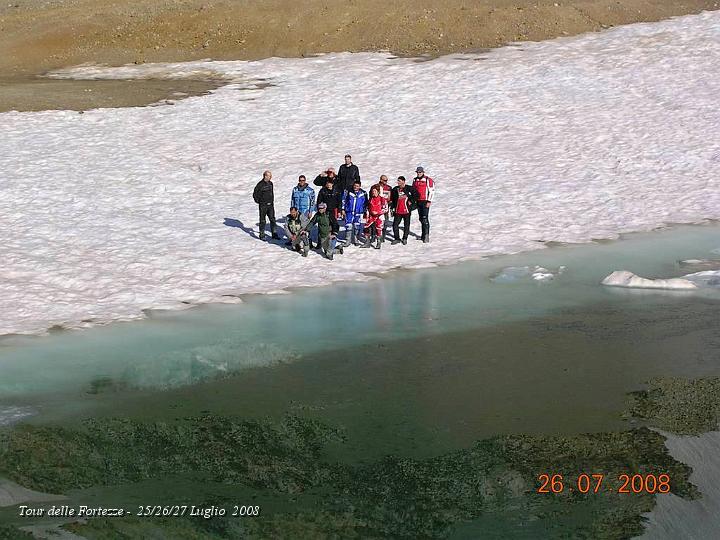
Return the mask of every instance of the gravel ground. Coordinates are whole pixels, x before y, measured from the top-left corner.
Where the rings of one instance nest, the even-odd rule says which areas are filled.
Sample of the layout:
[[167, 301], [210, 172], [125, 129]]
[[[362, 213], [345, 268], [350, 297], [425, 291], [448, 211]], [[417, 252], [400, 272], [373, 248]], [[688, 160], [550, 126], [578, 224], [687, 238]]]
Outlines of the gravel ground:
[[573, 0], [559, 1], [505, 0], [365, 0], [343, 1], [314, 0], [5, 0], [0, 8], [0, 110], [35, 110], [41, 108], [83, 108], [112, 105], [140, 105], [159, 100], [156, 91], [143, 91], [141, 84], [130, 95], [123, 85], [105, 85], [102, 90], [71, 98], [45, 85], [12, 91], [14, 81], [24, 82], [48, 70], [87, 62], [119, 64], [200, 59], [254, 59], [272, 56], [302, 56], [321, 52], [389, 50], [402, 55], [433, 55], [495, 47], [512, 41], [539, 40], [597, 30], [621, 24], [656, 20], [720, 7], [716, 0], [686, 0], [677, 3], [664, 0]]

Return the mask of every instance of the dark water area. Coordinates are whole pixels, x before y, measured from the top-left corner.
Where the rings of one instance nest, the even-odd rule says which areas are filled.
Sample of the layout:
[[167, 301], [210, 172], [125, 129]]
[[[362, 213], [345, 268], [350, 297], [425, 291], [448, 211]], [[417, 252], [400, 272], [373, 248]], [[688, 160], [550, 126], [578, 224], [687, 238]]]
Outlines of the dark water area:
[[92, 401], [96, 416], [122, 415], [138, 419], [183, 417], [199, 413], [232, 414], [261, 418], [268, 415], [277, 418], [291, 410], [347, 429], [352, 441], [352, 453], [337, 457], [344, 459], [364, 459], [397, 452], [420, 458], [471, 445], [474, 440], [503, 434], [570, 434], [625, 429], [631, 426], [621, 416], [629, 392], [641, 389], [646, 381], [659, 376], [701, 377], [720, 374], [720, 337], [717, 320], [718, 305], [715, 301], [680, 298], [657, 298], [646, 302], [642, 309], [619, 309], [614, 305], [595, 305], [590, 309], [570, 309], [548, 316], [486, 328], [383, 343], [355, 345], [351, 348], [327, 351], [271, 368], [254, 368], [222, 379], [161, 392], [147, 391], [134, 392], [111, 386], [97, 388], [87, 399]]

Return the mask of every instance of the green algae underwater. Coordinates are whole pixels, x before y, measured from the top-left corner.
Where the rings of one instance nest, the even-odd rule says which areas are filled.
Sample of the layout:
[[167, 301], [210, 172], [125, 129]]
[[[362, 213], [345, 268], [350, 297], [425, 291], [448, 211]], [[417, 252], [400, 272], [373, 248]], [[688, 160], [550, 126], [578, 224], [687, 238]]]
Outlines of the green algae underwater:
[[[609, 486], [624, 473], [669, 474], [673, 494], [692, 499], [700, 495], [688, 479], [691, 468], [671, 458], [664, 445], [664, 436], [647, 426], [657, 426], [680, 433], [700, 433], [716, 427], [720, 413], [720, 378], [697, 379], [667, 378], [652, 380], [646, 389], [628, 394], [625, 418], [641, 425], [624, 431], [557, 436], [506, 435], [480, 440], [469, 447], [422, 459], [393, 455], [351, 463], [331, 459], [350, 443], [344, 429], [298, 414], [287, 414], [280, 418], [250, 419], [212, 414], [154, 422], [124, 418], [87, 419], [73, 426], [21, 424], [3, 431], [0, 440], [0, 475], [38, 491], [69, 494], [66, 504], [141, 505], [193, 504], [205, 508], [255, 504], [262, 509], [257, 517], [149, 517], [97, 518], [63, 524], [64, 529], [89, 539], [146, 538], [630, 538], [643, 532], [641, 515], [654, 507], [654, 494], [621, 494], [605, 489], [585, 494], [569, 489], [557, 494], [537, 493], [541, 473], [561, 473], [569, 481], [583, 473], [602, 472]], [[25, 538], [26, 533], [15, 528], [24, 524], [6, 509], [0, 515], [15, 522], [0, 530], [0, 538]]]
[[568, 477], [589, 471], [601, 471], [610, 479], [628, 471], [642, 473], [666, 472], [672, 479], [672, 492], [687, 498], [698, 495], [687, 480], [690, 468], [672, 459], [663, 446], [663, 436], [644, 427], [622, 432], [557, 437], [505, 436], [479, 441], [472, 447], [424, 460], [391, 456], [375, 461], [351, 465], [328, 461], [323, 452], [328, 443], [343, 443], [342, 431], [313, 420], [289, 415], [280, 422], [211, 417], [184, 418], [174, 423], [146, 423], [124, 420], [87, 421], [80, 430], [22, 425], [4, 436], [0, 453], [1, 473], [30, 488], [62, 493], [100, 486], [114, 486], [175, 478], [189, 490], [162, 497], [162, 504], [182, 504], [193, 495], [193, 484], [225, 484], [235, 495], [215, 495], [197, 506], [230, 506], [239, 502], [259, 505], [263, 510], [258, 518], [124, 518], [92, 519], [84, 524], [71, 524], [64, 527], [87, 538], [152, 537], [158, 534], [171, 538], [440, 538], [452, 535], [455, 526], [487, 516], [496, 517], [497, 537], [506, 536], [508, 530], [522, 531], [528, 537], [561, 537], [571, 530], [576, 538], [624, 538], [642, 532], [640, 514], [653, 508], [652, 494], [624, 496], [613, 492], [537, 494], [537, 475], [544, 471], [562, 471]]

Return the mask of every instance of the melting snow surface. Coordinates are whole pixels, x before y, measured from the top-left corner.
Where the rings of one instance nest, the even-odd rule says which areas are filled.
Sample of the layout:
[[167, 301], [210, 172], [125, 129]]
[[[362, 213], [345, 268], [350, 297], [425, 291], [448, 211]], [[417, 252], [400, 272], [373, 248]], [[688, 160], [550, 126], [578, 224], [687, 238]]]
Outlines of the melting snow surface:
[[[107, 68], [87, 65], [53, 74], [57, 77], [100, 78], [211, 76], [230, 82], [213, 93], [160, 107], [0, 114], [0, 260], [0, 333], [39, 333], [55, 325], [74, 327], [140, 317], [147, 308], [174, 308], [296, 286], [315, 286], [399, 267], [418, 267], [542, 247], [540, 241], [583, 242], [656, 227], [665, 223], [720, 218], [720, 145], [720, 11], [657, 23], [633, 25], [578, 37], [511, 46], [482, 56], [456, 55], [420, 63], [383, 54], [336, 54], [307, 59], [271, 59], [253, 62], [200, 62]], [[279, 217], [287, 211], [290, 191], [300, 173], [312, 176], [329, 165], [337, 166], [346, 152], [352, 152], [367, 185], [382, 173], [410, 176], [419, 163], [438, 181], [431, 214], [433, 243], [385, 246], [380, 251], [350, 249], [330, 262], [314, 254], [305, 259], [274, 244], [260, 243], [248, 231], [256, 229], [257, 211], [250, 194], [263, 169], [273, 170]]]

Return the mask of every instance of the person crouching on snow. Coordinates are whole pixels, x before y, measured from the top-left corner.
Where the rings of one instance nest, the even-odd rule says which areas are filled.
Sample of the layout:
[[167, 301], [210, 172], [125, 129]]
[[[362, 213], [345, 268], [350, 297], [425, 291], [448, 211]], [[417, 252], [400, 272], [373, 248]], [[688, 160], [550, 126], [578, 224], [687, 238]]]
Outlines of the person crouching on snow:
[[386, 198], [381, 195], [377, 186], [374, 186], [371, 190], [367, 207], [365, 227], [365, 244], [361, 247], [370, 247], [372, 241], [376, 242], [373, 247], [380, 250], [382, 234], [384, 229], [384, 217], [388, 211], [388, 206]]
[[315, 225], [317, 225], [318, 231], [318, 239], [325, 257], [332, 260], [336, 247], [339, 253], [343, 254], [343, 247], [337, 244], [337, 236], [339, 229], [338, 221], [333, 214], [327, 211], [328, 207], [326, 203], [322, 202], [317, 205], [318, 211], [307, 224], [304, 230], [308, 231]]
[[368, 196], [366, 192], [361, 189], [361, 181], [355, 180], [351, 190], [345, 192], [343, 198], [343, 216], [345, 221], [346, 229], [345, 245], [357, 245], [361, 230], [363, 226], [363, 217], [366, 212]]
[[[324, 202], [326, 205], [326, 211], [330, 214], [337, 220], [341, 213], [342, 207], [342, 199], [343, 195], [334, 184], [336, 179], [328, 176], [325, 180], [326, 181], [325, 186], [320, 189], [317, 198], [317, 205]], [[317, 249], [321, 248], [319, 240], [317, 240]]]
[[303, 257], [307, 257], [310, 247], [309, 233], [306, 229], [308, 225], [309, 221], [305, 214], [300, 212], [297, 207], [293, 206], [290, 210], [290, 214], [286, 217], [285, 232], [289, 240], [290, 244], [292, 250], [300, 252]]

